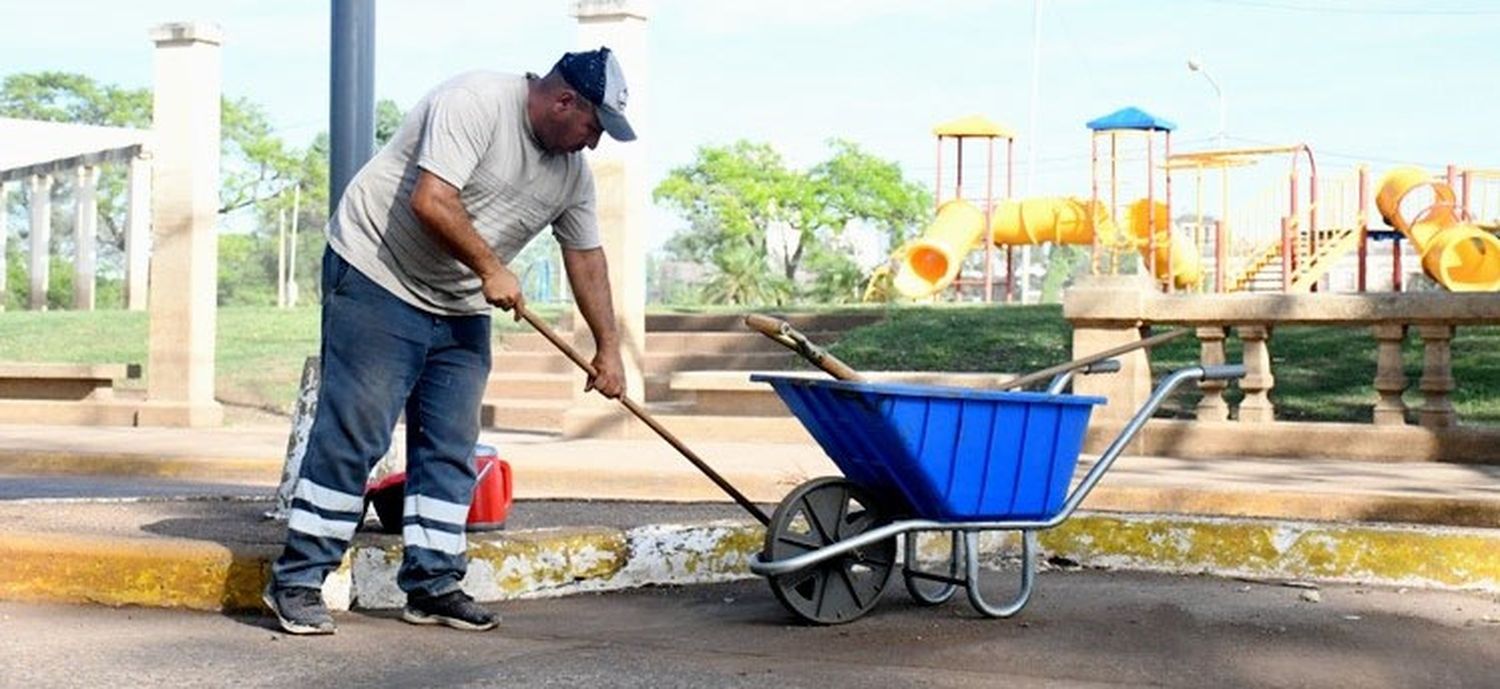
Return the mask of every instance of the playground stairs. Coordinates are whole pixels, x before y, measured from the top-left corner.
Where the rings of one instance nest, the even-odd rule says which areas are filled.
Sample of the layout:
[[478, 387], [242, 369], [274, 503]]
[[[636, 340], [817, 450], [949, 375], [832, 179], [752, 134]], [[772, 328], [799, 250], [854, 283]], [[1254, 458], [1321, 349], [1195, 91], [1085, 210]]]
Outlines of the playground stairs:
[[[1298, 264], [1291, 277], [1289, 293], [1307, 292], [1332, 269], [1344, 255], [1358, 246], [1360, 234], [1357, 228], [1318, 230], [1316, 251], [1310, 250], [1307, 233], [1299, 233], [1293, 248]], [[1249, 292], [1262, 293], [1283, 291], [1282, 247], [1279, 239], [1272, 239], [1261, 247], [1250, 261], [1231, 282], [1231, 292]]]
[[[779, 344], [743, 326], [743, 314], [653, 314], [647, 316], [644, 367], [644, 401], [648, 409], [659, 414], [693, 414], [694, 393], [671, 389], [672, 374], [693, 371], [760, 371], [805, 368], [798, 357]], [[493, 364], [481, 411], [481, 422], [486, 429], [554, 433], [561, 432], [566, 411], [575, 405], [575, 396], [583, 384], [583, 376], [576, 366], [539, 334], [530, 332], [508, 333], [496, 342]], [[831, 343], [850, 329], [882, 319], [881, 312], [795, 315], [787, 320], [818, 343]], [[585, 344], [579, 348], [587, 357], [590, 347]]]

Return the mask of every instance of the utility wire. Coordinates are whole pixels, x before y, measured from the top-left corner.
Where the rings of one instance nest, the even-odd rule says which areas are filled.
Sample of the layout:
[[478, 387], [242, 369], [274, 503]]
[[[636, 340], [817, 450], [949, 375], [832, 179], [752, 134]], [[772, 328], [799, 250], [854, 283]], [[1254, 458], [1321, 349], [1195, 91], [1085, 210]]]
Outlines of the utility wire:
[[1312, 13], [1355, 15], [1384, 16], [1469, 16], [1500, 15], [1500, 8], [1480, 9], [1469, 8], [1461, 9], [1439, 8], [1389, 8], [1371, 7], [1363, 3], [1358, 6], [1339, 6], [1295, 3], [1270, 0], [1205, 0], [1217, 4], [1259, 9]]

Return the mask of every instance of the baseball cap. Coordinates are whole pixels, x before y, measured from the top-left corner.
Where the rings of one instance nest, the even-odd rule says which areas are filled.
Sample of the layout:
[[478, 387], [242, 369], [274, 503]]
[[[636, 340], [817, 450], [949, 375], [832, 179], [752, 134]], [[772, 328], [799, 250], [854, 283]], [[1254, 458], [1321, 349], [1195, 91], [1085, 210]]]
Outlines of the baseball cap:
[[596, 50], [564, 54], [554, 67], [570, 86], [595, 106], [601, 126], [614, 140], [629, 141], [636, 139], [636, 134], [624, 115], [628, 93], [622, 69], [614, 55], [606, 46]]

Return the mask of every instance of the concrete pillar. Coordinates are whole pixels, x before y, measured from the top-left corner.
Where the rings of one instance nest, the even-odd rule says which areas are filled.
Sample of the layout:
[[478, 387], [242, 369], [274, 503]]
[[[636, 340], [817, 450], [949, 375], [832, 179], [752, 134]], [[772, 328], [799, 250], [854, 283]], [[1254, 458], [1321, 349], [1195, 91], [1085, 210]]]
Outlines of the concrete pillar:
[[149, 304], [150, 335], [147, 398], [138, 415], [139, 425], [204, 426], [222, 422], [222, 407], [214, 400], [217, 254], [216, 233], [220, 166], [221, 30], [212, 23], [171, 23], [154, 27], [149, 34], [155, 43], [153, 125], [155, 138], [152, 171], [153, 244]]
[[95, 305], [96, 249], [98, 216], [97, 197], [98, 167], [84, 166], [76, 169], [74, 230], [75, 240], [75, 253], [73, 291], [73, 309], [78, 310], [93, 310]]
[[144, 153], [131, 159], [128, 169], [128, 199], [126, 223], [126, 308], [133, 311], [145, 310], [147, 303], [147, 280], [149, 264], [151, 221], [151, 167], [149, 154]]
[[[643, 401], [644, 385], [646, 274], [645, 266], [646, 222], [650, 202], [646, 143], [655, 135], [649, 124], [645, 107], [649, 90], [647, 55], [647, 16], [645, 3], [635, 0], [581, 0], [573, 6], [579, 29], [579, 50], [608, 46], [619, 60], [628, 86], [627, 116], [640, 138], [628, 143], [615, 142], [606, 134], [589, 158], [595, 181], [598, 218], [608, 265], [629, 395]], [[564, 435], [602, 436], [650, 433], [643, 425], [625, 423], [630, 417], [616, 404], [590, 392], [564, 418]], [[584, 352], [592, 351], [592, 340], [581, 316], [575, 315], [574, 342]]]
[[[1196, 408], [1196, 419], [1207, 421], [1227, 421], [1229, 417], [1229, 409], [1224, 397], [1227, 381], [1219, 380], [1209, 380], [1197, 383], [1203, 395]], [[1198, 327], [1195, 334], [1200, 343], [1201, 363], [1205, 366], [1221, 365], [1226, 363], [1225, 343], [1226, 335], [1226, 328], [1220, 326]]]
[[[1142, 339], [1141, 329], [1144, 299], [1153, 294], [1156, 288], [1153, 281], [1145, 275], [1124, 276], [1090, 276], [1082, 278], [1066, 291], [1064, 312], [1073, 329], [1071, 358], [1077, 359]], [[1105, 396], [1110, 402], [1094, 412], [1094, 418], [1102, 421], [1123, 422], [1132, 417], [1146, 401], [1153, 389], [1148, 352], [1140, 348], [1117, 357], [1123, 367], [1117, 374], [1076, 377], [1072, 386], [1076, 394]]]
[[1408, 380], [1404, 372], [1402, 349], [1406, 334], [1406, 326], [1399, 324], [1378, 324], [1372, 327], [1373, 335], [1377, 342], [1377, 369], [1373, 385], [1378, 395], [1373, 411], [1373, 424], [1378, 425], [1405, 426], [1406, 406], [1401, 396], [1408, 386]]
[[1267, 325], [1243, 325], [1236, 328], [1243, 345], [1243, 363], [1248, 371], [1239, 384], [1245, 395], [1240, 405], [1238, 419], [1243, 422], [1274, 422], [1274, 407], [1269, 397], [1269, 392], [1274, 386], [1274, 378], [1268, 344], [1272, 329]]
[[51, 192], [54, 179], [49, 175], [33, 175], [30, 179], [30, 239], [31, 249], [29, 279], [30, 284], [29, 297], [29, 310], [46, 310], [50, 262], [51, 216]]
[[1418, 410], [1418, 422], [1422, 427], [1443, 428], [1457, 425], [1457, 416], [1449, 395], [1456, 387], [1451, 368], [1451, 343], [1455, 327], [1447, 325], [1421, 325], [1417, 329], [1424, 345], [1423, 372], [1418, 386], [1424, 395], [1424, 402]]
[[0, 182], [0, 311], [4, 311], [8, 301], [8, 287], [7, 283], [8, 263], [7, 249], [9, 228], [8, 223], [8, 206], [10, 187], [9, 182]]

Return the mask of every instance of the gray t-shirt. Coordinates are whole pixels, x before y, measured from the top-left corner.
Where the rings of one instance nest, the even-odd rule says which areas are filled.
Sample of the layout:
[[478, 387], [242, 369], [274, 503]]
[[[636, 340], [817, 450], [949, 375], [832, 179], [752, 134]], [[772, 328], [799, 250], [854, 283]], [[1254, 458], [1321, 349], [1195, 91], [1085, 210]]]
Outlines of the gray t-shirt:
[[486, 313], [491, 308], [483, 299], [479, 277], [448, 252], [412, 213], [410, 199], [420, 170], [426, 170], [456, 187], [478, 233], [502, 263], [508, 264], [549, 223], [561, 247], [586, 250], [600, 246], [592, 175], [581, 153], [548, 154], [536, 141], [526, 114], [527, 77], [489, 72], [468, 72], [441, 84], [410, 110], [397, 133], [359, 172], [347, 188], [326, 230], [330, 246], [354, 268], [398, 297], [423, 311], [452, 315]]

